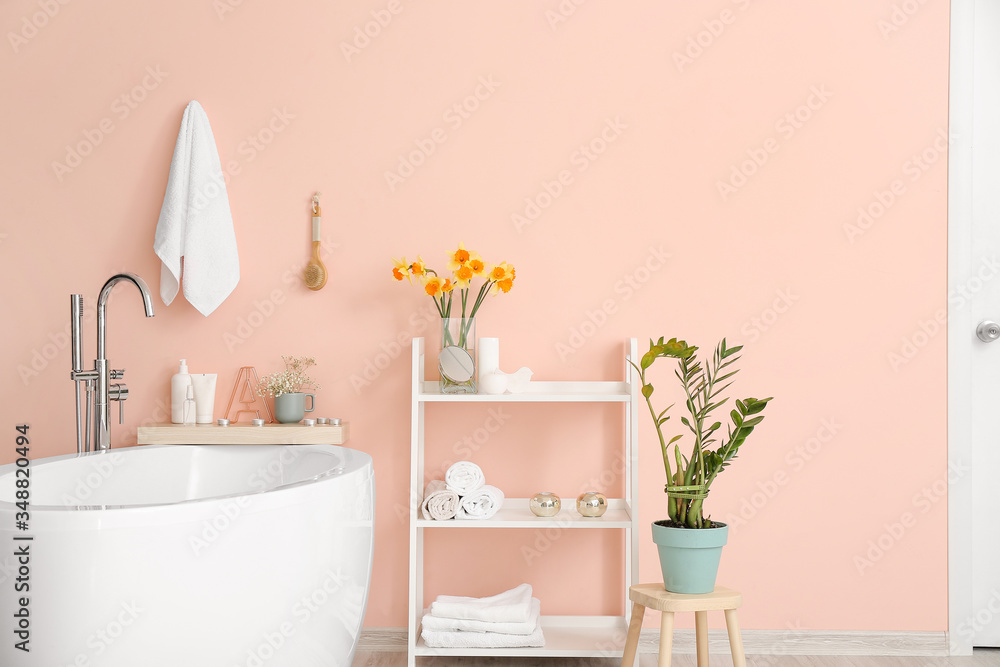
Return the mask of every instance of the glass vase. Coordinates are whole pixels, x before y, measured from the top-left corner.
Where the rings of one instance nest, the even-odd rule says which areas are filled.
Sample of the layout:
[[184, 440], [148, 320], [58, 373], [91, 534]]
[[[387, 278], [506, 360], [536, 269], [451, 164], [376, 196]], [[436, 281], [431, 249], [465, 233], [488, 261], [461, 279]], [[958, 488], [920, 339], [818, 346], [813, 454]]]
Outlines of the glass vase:
[[438, 360], [441, 392], [447, 394], [475, 394], [477, 390], [475, 380], [476, 368], [475, 341], [476, 343], [475, 318], [442, 318], [441, 345]]

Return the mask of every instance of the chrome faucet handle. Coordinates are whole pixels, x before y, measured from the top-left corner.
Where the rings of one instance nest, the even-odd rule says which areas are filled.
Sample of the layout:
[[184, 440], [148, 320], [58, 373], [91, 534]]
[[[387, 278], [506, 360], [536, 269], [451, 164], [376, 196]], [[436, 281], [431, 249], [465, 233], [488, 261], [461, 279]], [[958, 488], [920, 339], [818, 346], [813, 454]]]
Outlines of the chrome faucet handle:
[[114, 384], [109, 387], [109, 400], [119, 401], [120, 419], [120, 424], [124, 424], [124, 401], [129, 397], [129, 391], [127, 385], [123, 383], [117, 383], [119, 384]]
[[119, 379], [123, 378], [125, 373], [125, 369], [118, 370], [110, 370], [110, 379]]

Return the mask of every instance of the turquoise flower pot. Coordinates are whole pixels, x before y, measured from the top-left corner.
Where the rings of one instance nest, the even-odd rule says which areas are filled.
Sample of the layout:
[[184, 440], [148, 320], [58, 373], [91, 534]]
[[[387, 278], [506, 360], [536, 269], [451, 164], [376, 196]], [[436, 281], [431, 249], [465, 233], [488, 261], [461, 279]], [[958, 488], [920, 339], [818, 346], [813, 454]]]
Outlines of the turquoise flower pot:
[[723, 547], [727, 542], [728, 526], [724, 523], [714, 528], [698, 529], [680, 528], [664, 525], [660, 522], [653, 522], [652, 527], [653, 541], [657, 545], [665, 590], [676, 593], [691, 594], [711, 593], [714, 589]]

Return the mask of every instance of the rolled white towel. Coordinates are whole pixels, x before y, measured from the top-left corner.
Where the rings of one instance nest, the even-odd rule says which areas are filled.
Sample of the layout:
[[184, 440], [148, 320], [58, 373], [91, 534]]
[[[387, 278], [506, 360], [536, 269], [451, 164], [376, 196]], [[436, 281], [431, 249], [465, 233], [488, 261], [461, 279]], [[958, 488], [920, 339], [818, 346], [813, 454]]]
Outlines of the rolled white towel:
[[440, 595], [431, 603], [430, 612], [434, 616], [441, 618], [476, 620], [494, 623], [527, 622], [531, 611], [532, 587], [526, 583], [496, 595], [480, 598]]
[[462, 497], [456, 518], [462, 520], [483, 520], [488, 519], [495, 515], [503, 504], [504, 494], [499, 488], [489, 485], [483, 485], [477, 490]]
[[458, 619], [438, 617], [428, 613], [423, 616], [422, 625], [425, 630], [440, 632], [489, 632], [516, 635], [531, 635], [539, 625], [540, 611], [540, 601], [536, 598], [532, 598], [528, 620], [523, 622], [492, 622], [467, 619]]
[[527, 635], [508, 634], [492, 632], [471, 632], [461, 631], [451, 632], [422, 629], [421, 636], [428, 647], [439, 648], [506, 648], [529, 647], [543, 647], [546, 643], [539, 623], [532, 633]]
[[455, 517], [459, 507], [460, 498], [457, 493], [446, 488], [445, 482], [440, 480], [433, 480], [427, 484], [421, 506], [422, 515], [425, 519], [438, 520], [447, 520]]
[[467, 461], [459, 461], [449, 467], [445, 475], [445, 481], [449, 489], [457, 493], [461, 496], [468, 494], [482, 487], [485, 483], [484, 475], [480, 467], [474, 463]]

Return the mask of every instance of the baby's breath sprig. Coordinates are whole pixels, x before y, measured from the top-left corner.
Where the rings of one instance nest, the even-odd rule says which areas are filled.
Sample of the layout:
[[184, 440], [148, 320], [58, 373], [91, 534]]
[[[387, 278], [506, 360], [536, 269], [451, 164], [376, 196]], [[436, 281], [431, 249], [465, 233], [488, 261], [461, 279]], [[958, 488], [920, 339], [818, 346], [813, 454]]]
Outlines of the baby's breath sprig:
[[262, 394], [277, 396], [287, 393], [295, 393], [307, 389], [317, 390], [321, 388], [305, 371], [316, 364], [314, 357], [301, 357], [281, 356], [286, 370], [265, 375], [259, 382], [258, 389]]

